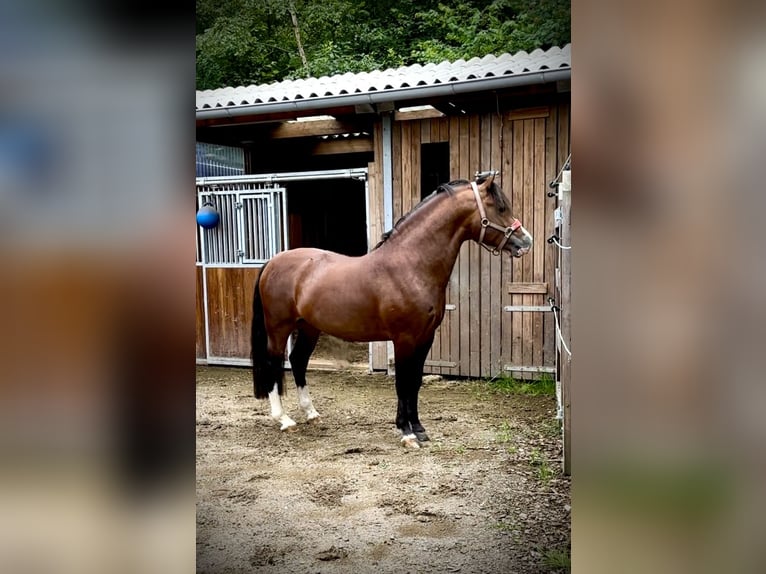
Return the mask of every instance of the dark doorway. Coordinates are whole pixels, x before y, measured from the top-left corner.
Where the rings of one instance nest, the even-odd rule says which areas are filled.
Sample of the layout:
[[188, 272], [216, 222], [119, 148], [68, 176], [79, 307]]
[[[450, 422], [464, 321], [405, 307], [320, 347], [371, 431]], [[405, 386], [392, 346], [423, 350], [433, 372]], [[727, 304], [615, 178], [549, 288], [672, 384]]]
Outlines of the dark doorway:
[[433, 192], [440, 184], [449, 182], [450, 164], [449, 142], [439, 142], [437, 143], [421, 144], [421, 199], [425, 198]]
[[364, 255], [368, 251], [366, 217], [365, 182], [348, 179], [332, 179], [294, 182], [287, 184], [287, 194], [290, 248], [303, 247], [313, 247], [333, 251], [351, 256]]

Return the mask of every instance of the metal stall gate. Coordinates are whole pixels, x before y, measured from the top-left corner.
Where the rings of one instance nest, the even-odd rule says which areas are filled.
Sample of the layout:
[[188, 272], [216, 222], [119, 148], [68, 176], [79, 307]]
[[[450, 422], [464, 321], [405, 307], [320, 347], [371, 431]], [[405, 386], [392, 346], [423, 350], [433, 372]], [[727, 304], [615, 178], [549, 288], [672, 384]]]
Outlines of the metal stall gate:
[[198, 178], [196, 184], [198, 209], [207, 203], [212, 205], [219, 214], [219, 223], [209, 230], [198, 225], [196, 266], [197, 294], [197, 331], [196, 360], [200, 364], [250, 365], [250, 325], [252, 318], [252, 296], [255, 282], [264, 264], [275, 255], [289, 248], [286, 184], [291, 181], [302, 181], [352, 178], [365, 182], [365, 193], [367, 198], [367, 168], [359, 169]]

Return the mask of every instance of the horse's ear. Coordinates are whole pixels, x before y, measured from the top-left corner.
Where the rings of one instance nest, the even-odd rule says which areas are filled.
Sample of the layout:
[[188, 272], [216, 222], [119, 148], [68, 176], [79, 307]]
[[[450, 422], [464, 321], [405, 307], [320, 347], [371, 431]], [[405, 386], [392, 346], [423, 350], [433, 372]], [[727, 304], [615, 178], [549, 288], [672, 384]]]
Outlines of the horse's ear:
[[489, 187], [492, 183], [495, 177], [498, 172], [494, 170], [488, 170], [490, 171], [476, 172], [476, 183], [481, 186], [485, 189]]

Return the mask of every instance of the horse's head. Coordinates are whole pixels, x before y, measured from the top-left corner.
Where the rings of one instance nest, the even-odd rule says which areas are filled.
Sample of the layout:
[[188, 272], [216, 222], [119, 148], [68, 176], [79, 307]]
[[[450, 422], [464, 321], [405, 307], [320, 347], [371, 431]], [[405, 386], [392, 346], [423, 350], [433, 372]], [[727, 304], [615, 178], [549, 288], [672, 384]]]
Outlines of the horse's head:
[[511, 213], [509, 208], [510, 202], [494, 180], [497, 172], [491, 171], [476, 174], [476, 180], [470, 184], [476, 199], [479, 215], [480, 227], [478, 243], [496, 255], [503, 251], [508, 251], [513, 257], [520, 257], [531, 250], [533, 243], [533, 237]]

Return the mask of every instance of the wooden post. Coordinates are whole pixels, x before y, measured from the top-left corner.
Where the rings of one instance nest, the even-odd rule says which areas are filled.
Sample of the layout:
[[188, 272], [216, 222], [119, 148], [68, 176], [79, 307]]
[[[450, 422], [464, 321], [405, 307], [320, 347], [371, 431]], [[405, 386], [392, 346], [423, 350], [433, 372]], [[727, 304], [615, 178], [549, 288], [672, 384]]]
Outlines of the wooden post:
[[[560, 375], [563, 411], [563, 471], [565, 475], [571, 475], [571, 414], [570, 410], [571, 402], [570, 386], [571, 382], [571, 358], [562, 345], [557, 345], [559, 349], [557, 356], [560, 363]], [[568, 348], [571, 350], [571, 250], [559, 249], [559, 256], [561, 275], [559, 299], [557, 303], [560, 309], [560, 321], [561, 335]], [[571, 202], [571, 170], [567, 169], [562, 172], [562, 181], [559, 187], [559, 204], [562, 220], [560, 227], [560, 243], [565, 246], [571, 246], [571, 224], [570, 220]]]
[[[386, 113], [381, 116], [382, 128], [382, 152], [383, 194], [383, 216], [384, 230], [389, 230], [393, 228], [393, 150], [392, 123], [392, 113]], [[391, 376], [395, 375], [395, 363], [393, 343], [389, 340], [386, 345], [387, 365], [387, 374]]]

